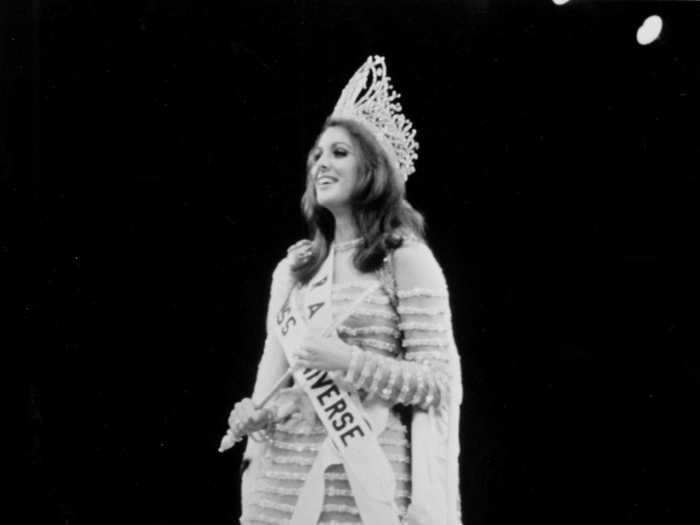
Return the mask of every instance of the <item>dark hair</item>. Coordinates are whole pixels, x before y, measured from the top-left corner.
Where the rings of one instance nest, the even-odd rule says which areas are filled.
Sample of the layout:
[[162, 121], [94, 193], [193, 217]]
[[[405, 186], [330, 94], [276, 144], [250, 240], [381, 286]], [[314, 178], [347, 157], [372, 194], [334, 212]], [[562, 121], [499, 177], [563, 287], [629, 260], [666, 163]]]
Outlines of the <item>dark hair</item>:
[[[347, 131], [359, 151], [359, 178], [351, 202], [355, 223], [363, 240], [355, 254], [353, 261], [356, 268], [363, 273], [378, 270], [387, 254], [402, 245], [404, 235], [412, 234], [420, 238], [424, 238], [424, 220], [422, 215], [411, 206], [405, 198], [405, 182], [391, 164], [385, 152], [376, 139], [363, 125], [353, 120], [330, 118], [325, 122], [321, 133], [331, 127], [340, 127]], [[330, 211], [318, 204], [313, 176], [311, 170], [313, 163], [313, 148], [307, 159], [307, 171], [306, 188], [301, 201], [302, 211], [310, 231], [312, 242], [311, 256], [292, 267], [293, 277], [305, 284], [314, 276], [327, 256], [335, 231], [334, 217]]]

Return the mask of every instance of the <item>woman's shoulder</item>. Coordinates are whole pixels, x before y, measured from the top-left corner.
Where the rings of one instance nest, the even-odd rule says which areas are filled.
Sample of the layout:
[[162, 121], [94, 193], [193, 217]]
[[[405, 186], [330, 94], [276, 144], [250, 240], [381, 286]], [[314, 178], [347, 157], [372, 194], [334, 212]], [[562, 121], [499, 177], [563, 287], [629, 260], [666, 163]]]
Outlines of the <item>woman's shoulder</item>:
[[277, 262], [272, 274], [272, 288], [287, 288], [294, 280], [292, 272], [294, 266], [311, 245], [311, 241], [307, 239], [301, 239], [287, 248], [287, 254]]
[[394, 269], [398, 288], [403, 288], [417, 286], [431, 288], [442, 288], [446, 287], [445, 281], [442, 269], [428, 244], [422, 239], [414, 235], [411, 237], [405, 238], [399, 247], [394, 250], [393, 257]]
[[421, 264], [422, 260], [434, 258], [431, 250], [424, 239], [409, 230], [398, 230], [391, 235], [395, 241], [396, 246], [393, 251], [394, 263], [403, 266], [408, 265]]

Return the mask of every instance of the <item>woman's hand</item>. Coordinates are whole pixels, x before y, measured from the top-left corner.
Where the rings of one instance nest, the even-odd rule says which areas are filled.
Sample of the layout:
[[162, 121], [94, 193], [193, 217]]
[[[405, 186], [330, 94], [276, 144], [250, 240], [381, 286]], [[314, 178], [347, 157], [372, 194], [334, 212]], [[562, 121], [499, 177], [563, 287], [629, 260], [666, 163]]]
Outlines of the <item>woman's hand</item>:
[[245, 398], [236, 403], [228, 418], [228, 423], [233, 435], [239, 438], [243, 436], [264, 428], [271, 422], [273, 414], [269, 409], [256, 409], [250, 398]]
[[287, 256], [293, 266], [304, 263], [311, 257], [313, 242], [307, 239], [303, 239], [290, 246], [287, 250]]
[[308, 368], [332, 371], [337, 370], [346, 371], [349, 365], [351, 357], [352, 346], [348, 345], [337, 337], [319, 337], [318, 335], [308, 334], [305, 338], [295, 356], [293, 366], [301, 368]]

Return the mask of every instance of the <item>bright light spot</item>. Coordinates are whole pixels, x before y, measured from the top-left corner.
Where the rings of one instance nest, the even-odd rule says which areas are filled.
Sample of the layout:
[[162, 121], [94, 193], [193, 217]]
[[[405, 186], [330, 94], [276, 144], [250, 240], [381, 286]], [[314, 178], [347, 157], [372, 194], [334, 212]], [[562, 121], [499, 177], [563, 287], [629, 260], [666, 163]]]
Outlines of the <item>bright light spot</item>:
[[569, 0], [552, 0], [555, 5], [563, 5], [569, 2]]
[[637, 40], [640, 45], [648, 45], [657, 39], [661, 32], [663, 24], [662, 20], [658, 15], [654, 15], [647, 18], [637, 31]]

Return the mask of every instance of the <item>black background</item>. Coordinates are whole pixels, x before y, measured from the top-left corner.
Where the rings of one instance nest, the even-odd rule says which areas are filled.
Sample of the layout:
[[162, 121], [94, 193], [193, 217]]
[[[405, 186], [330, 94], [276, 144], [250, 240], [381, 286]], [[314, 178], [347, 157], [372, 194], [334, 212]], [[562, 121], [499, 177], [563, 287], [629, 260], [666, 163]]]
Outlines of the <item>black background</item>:
[[[106, 2], [38, 1], [3, 3], [1, 136], [2, 184], [2, 279], [12, 303], [6, 312], [20, 339], [23, 411], [29, 433], [19, 448], [25, 467], [16, 484], [29, 496], [22, 515], [27, 522], [53, 524], [231, 524], [237, 519], [239, 449], [219, 456], [216, 451], [232, 403], [251, 391], [262, 342], [270, 273], [289, 245], [306, 234], [299, 211], [305, 156], [346, 81], [369, 54], [386, 55], [390, 75], [419, 134], [420, 158], [407, 186], [410, 201], [427, 216], [430, 243], [450, 283], [454, 326], [464, 366], [462, 485], [465, 524], [694, 523], [699, 517], [691, 498], [697, 494], [698, 291], [697, 224], [700, 75], [700, 3], [598, 2], [579, 0], [558, 8], [549, 1], [256, 1], [240, 2], [178, 1]], [[662, 38], [647, 47], [636, 44], [636, 29], [651, 13], [664, 17]]]

